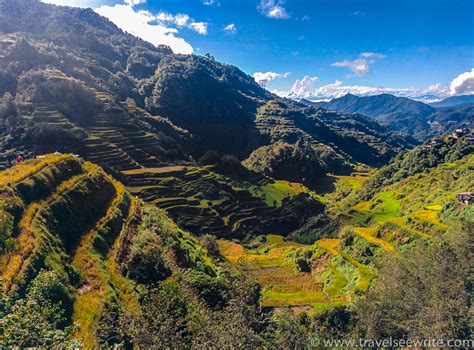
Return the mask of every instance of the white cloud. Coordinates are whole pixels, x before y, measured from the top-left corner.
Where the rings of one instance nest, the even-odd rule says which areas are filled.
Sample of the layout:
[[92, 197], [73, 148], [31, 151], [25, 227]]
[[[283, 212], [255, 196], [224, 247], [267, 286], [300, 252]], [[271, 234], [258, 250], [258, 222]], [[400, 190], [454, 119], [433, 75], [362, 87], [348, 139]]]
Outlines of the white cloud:
[[172, 14], [165, 12], [160, 12], [155, 16], [155, 20], [164, 22], [168, 22], [176, 25], [180, 27], [182, 27], [186, 26], [186, 25], [190, 19], [189, 15], [180, 13], [181, 14], [173, 15]]
[[179, 26], [182, 27], [186, 25], [190, 19], [190, 17], [186, 14], [179, 14], [174, 17], [174, 19], [175, 23]]
[[253, 75], [254, 80], [260, 85], [263, 87], [266, 87], [267, 83], [272, 80], [274, 80], [280, 78], [284, 78], [288, 77], [290, 73], [286, 73], [266, 72], [255, 72]]
[[208, 23], [195, 21], [188, 15], [183, 13], [173, 14], [164, 11], [154, 14], [145, 10], [138, 11], [133, 7], [139, 4], [144, 4], [148, 0], [124, 0], [124, 4], [117, 4], [113, 6], [102, 6], [96, 9], [96, 12], [112, 21], [123, 30], [155, 45], [168, 45], [176, 53], [192, 54], [193, 50], [192, 46], [184, 39], [178, 36], [179, 32], [178, 28], [187, 28], [205, 36], [208, 31]]
[[440, 83], [431, 85], [426, 88], [402, 88], [376, 87], [360, 85], [344, 85], [342, 81], [338, 80], [331, 84], [315, 87], [314, 85], [318, 78], [306, 76], [300, 80], [296, 80], [292, 87], [286, 91], [271, 91], [281, 96], [294, 99], [325, 100], [341, 97], [349, 93], [360, 96], [368, 96], [386, 93], [401, 97], [405, 97], [426, 102], [431, 102], [443, 99], [450, 96], [470, 94], [474, 94], [474, 67], [471, 71], [465, 72], [453, 79], [448, 87]]
[[382, 59], [386, 57], [385, 55], [379, 53], [369, 52], [364, 52], [360, 54], [361, 57], [368, 58], [378, 59]]
[[306, 76], [301, 80], [296, 80], [291, 89], [287, 91], [271, 91], [281, 96], [294, 99], [325, 100], [341, 97], [349, 93], [360, 96], [367, 96], [387, 93], [402, 97], [407, 97], [428, 102], [438, 100], [449, 96], [449, 92], [447, 88], [440, 84], [432, 85], [425, 89], [413, 88], [398, 88], [374, 87], [359, 85], [344, 85], [342, 81], [338, 80], [331, 84], [315, 87], [314, 85], [318, 78]]
[[163, 11], [154, 16], [156, 21], [161, 22], [168, 24], [175, 25], [182, 28], [183, 27], [193, 30], [199, 33], [199, 34], [206, 35], [208, 31], [208, 24], [204, 22], [196, 22], [191, 19], [189, 15], [181, 13], [174, 15]]
[[301, 80], [297, 79], [294, 83], [292, 87], [288, 92], [288, 97], [291, 98], [294, 96], [301, 96], [305, 94], [308, 91], [313, 88], [314, 85], [318, 79], [319, 78], [315, 76], [313, 77], [306, 76]]
[[56, 5], [65, 6], [78, 7], [87, 8], [91, 7], [92, 8], [96, 6], [97, 4], [97, 0], [42, 0], [42, 2]]
[[261, 14], [265, 15], [267, 17], [277, 19], [285, 19], [289, 18], [289, 15], [286, 10], [283, 6], [285, 2], [285, 0], [260, 0], [260, 2], [257, 8]]
[[130, 6], [132, 6], [132, 7], [137, 5], [146, 3], [148, 1], [146, 0], [124, 0], [124, 2]]
[[224, 28], [224, 32], [225, 31], [228, 33], [232, 34], [236, 32], [237, 30], [236, 24], [232, 23], [228, 25]]
[[148, 11], [136, 11], [131, 6], [118, 4], [113, 6], [102, 6], [94, 10], [99, 14], [109, 19], [122, 29], [155, 45], [168, 45], [176, 53], [182, 53], [189, 54], [193, 52], [192, 46], [182, 38], [176, 36], [178, 29], [167, 27], [164, 22], [153, 15]]
[[362, 52], [358, 58], [351, 61], [347, 60], [336, 62], [330, 65], [335, 67], [346, 68], [353, 72], [352, 76], [365, 76], [369, 71], [369, 64], [373, 64], [377, 60], [385, 58], [386, 56], [382, 54], [371, 52]]
[[190, 23], [189, 27], [198, 33], [203, 35], [207, 35], [208, 31], [208, 24], [204, 22], [193, 22], [191, 23]]
[[474, 94], [474, 68], [472, 68], [470, 72], [465, 72], [459, 75], [451, 82], [450, 87], [450, 94], [453, 95], [464, 95], [464, 94], [468, 95]]
[[369, 71], [369, 69], [368, 60], [359, 58], [352, 61], [346, 60], [338, 62], [333, 63], [332, 66], [336, 67], [347, 68], [353, 72], [355, 76], [361, 76], [366, 75]]
[[220, 1], [216, 0], [203, 0], [203, 4], [207, 6], [216, 6], [216, 7], [220, 6]]

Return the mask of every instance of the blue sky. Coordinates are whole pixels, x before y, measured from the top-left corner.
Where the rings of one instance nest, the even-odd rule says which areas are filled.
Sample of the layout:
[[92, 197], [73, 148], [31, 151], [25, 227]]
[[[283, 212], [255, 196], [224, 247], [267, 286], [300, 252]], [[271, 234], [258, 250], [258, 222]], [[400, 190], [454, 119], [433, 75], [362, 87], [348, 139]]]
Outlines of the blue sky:
[[249, 74], [257, 73], [257, 80], [271, 90], [290, 97], [330, 98], [348, 92], [367, 94], [386, 92], [426, 99], [458, 94], [474, 93], [474, 0], [237, 0], [44, 0], [58, 4], [92, 7], [115, 22], [121, 27], [152, 42], [168, 44], [176, 51], [204, 54], [209, 52], [220, 61], [236, 65]]

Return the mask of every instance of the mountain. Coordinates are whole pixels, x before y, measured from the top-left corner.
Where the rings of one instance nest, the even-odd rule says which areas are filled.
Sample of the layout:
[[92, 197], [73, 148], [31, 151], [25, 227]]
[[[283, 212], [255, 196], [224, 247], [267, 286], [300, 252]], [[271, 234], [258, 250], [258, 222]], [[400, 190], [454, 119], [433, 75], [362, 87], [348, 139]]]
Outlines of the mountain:
[[[441, 339], [468, 338], [471, 283], [469, 260], [474, 205], [457, 201], [457, 193], [472, 191], [473, 148], [472, 133], [465, 131], [446, 134], [417, 145], [417, 140], [389, 130], [373, 117], [350, 111], [336, 112], [312, 103], [282, 99], [259, 87], [250, 76], [233, 66], [217, 62], [212, 56], [176, 55], [166, 46], [156, 47], [126, 33], [92, 11], [55, 6], [32, 0], [0, 0], [0, 168], [0, 226], [0, 340], [5, 347], [76, 348], [282, 349], [309, 348], [329, 339], [427, 339], [435, 335]], [[416, 137], [465, 125], [470, 105], [436, 108], [383, 95], [371, 108], [399, 128], [416, 128]], [[363, 109], [357, 97], [347, 95], [347, 105]], [[389, 119], [400, 111], [400, 122]]]
[[[156, 47], [121, 31], [113, 24], [92, 11], [47, 5], [36, 1], [2, 0], [0, 33], [2, 32], [1, 78], [0, 95], [8, 91], [18, 101], [34, 104], [52, 102], [52, 98], [62, 98], [50, 90], [50, 86], [62, 84], [61, 80], [74, 79], [74, 87], [85, 91], [71, 91], [77, 101], [81, 93], [80, 103], [74, 106], [63, 106], [71, 101], [61, 101], [62, 106], [55, 105], [68, 119], [75, 118], [63, 108], [78, 109], [79, 104], [83, 110], [81, 116], [88, 115], [88, 120], [76, 118], [75, 123], [85, 127], [98, 120], [97, 116], [105, 107], [90, 94], [99, 92], [98, 99], [109, 96], [109, 103], [123, 115], [131, 112], [120, 105], [130, 102], [147, 113], [167, 119], [174, 126], [188, 132], [191, 137], [183, 143], [189, 144], [188, 155], [198, 158], [210, 149], [218, 151], [222, 154], [232, 154], [244, 160], [254, 149], [268, 143], [267, 130], [261, 130], [256, 119], [259, 108], [271, 101], [282, 104], [286, 108], [296, 108], [292, 101], [280, 99], [260, 87], [252, 78], [235, 67], [217, 62], [210, 56], [176, 55], [166, 46]], [[37, 90], [30, 87], [44, 80], [48, 80], [49, 87], [40, 87], [49, 90], [33, 94]], [[170, 161], [182, 160], [171, 156]], [[37, 18], [33, 23], [28, 19]], [[168, 135], [175, 139], [177, 135]]]
[[449, 97], [443, 100], [438, 102], [430, 103], [431, 106], [436, 108], [445, 107], [451, 107], [464, 104], [469, 104], [474, 103], [474, 95], [462, 95], [458, 96], [455, 96]]
[[[0, 167], [8, 167], [19, 153], [28, 157], [56, 151], [77, 154], [99, 165], [129, 186], [135, 194], [167, 210], [170, 215], [187, 229], [196, 234], [212, 233], [221, 236], [247, 237], [257, 222], [262, 233], [271, 233], [277, 226], [285, 236], [305, 223], [294, 213], [306, 202], [308, 214], [324, 211], [312, 190], [319, 190], [321, 181], [330, 173], [346, 173], [361, 163], [371, 166], [382, 166], [400, 151], [412, 147], [417, 141], [397, 135], [364, 116], [330, 112], [277, 97], [259, 86], [251, 77], [235, 67], [217, 62], [213, 57], [175, 54], [166, 46], [156, 47], [122, 31], [109, 21], [90, 10], [49, 5], [35, 0], [0, 0]], [[277, 171], [263, 172], [264, 177], [254, 174], [262, 167], [256, 166], [254, 152], [261, 154], [274, 145], [284, 143], [294, 147], [299, 141], [298, 152], [284, 158], [296, 169], [290, 174]], [[197, 161], [209, 152], [217, 152], [226, 166], [203, 167]], [[278, 181], [303, 182], [306, 189], [296, 191], [286, 186], [278, 186]], [[235, 166], [235, 159], [226, 163], [226, 154], [240, 161], [247, 159], [248, 170]], [[286, 206], [291, 211], [284, 214], [279, 207], [285, 199], [295, 204]], [[274, 195], [276, 203], [265, 195], [273, 187], [280, 189]], [[312, 170], [303, 165], [308, 158], [312, 159]], [[218, 197], [224, 193], [228, 200], [221, 202]], [[230, 178], [239, 184], [233, 187]]]
[[324, 104], [324, 108], [343, 113], [360, 113], [372, 118], [381, 124], [394, 131], [410, 135], [421, 141], [435, 136], [444, 134], [457, 128], [468, 127], [472, 124], [473, 116], [472, 109], [460, 106], [436, 109], [431, 106], [421, 102], [402, 97], [398, 97], [388, 94], [383, 94], [372, 96], [359, 97], [351, 94], [348, 94], [342, 97], [334, 99]]
[[430, 114], [433, 112], [433, 108], [421, 102], [402, 97], [398, 97], [388, 94], [383, 94], [372, 96], [365, 96], [361, 97], [350, 94], [345, 95], [345, 96], [332, 100], [324, 106], [328, 109], [335, 110], [342, 112], [349, 113], [357, 112], [372, 117], [379, 117], [382, 121], [384, 116], [393, 113], [401, 113], [425, 116]]

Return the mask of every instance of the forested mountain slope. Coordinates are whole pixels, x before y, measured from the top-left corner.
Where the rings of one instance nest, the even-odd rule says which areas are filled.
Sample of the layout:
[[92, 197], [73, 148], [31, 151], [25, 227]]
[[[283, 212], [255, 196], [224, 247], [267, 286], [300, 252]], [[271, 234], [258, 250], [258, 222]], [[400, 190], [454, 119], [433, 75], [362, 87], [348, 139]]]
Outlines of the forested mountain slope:
[[[234, 235], [241, 237], [251, 234], [250, 225], [258, 224], [260, 232], [288, 234], [305, 223], [307, 215], [299, 217], [294, 213], [304, 207], [305, 213], [322, 213], [323, 207], [311, 190], [319, 189], [319, 182], [329, 173], [346, 173], [360, 163], [375, 167], [384, 164], [399, 151], [413, 145], [415, 140], [397, 136], [365, 117], [328, 112], [281, 99], [262, 88], [249, 76], [235, 67], [217, 62], [211, 56], [179, 55], [164, 46], [156, 47], [122, 31], [109, 21], [90, 10], [49, 5], [35, 0], [0, 0], [0, 168], [11, 165], [18, 154], [29, 157], [50, 152], [71, 152], [99, 165], [126, 184], [137, 195], [167, 210], [170, 215], [195, 234], [212, 233], [222, 236]], [[299, 151], [289, 153], [276, 163], [295, 165], [293, 174], [288, 174], [277, 170], [261, 171], [267, 151], [282, 144]], [[198, 160], [210, 152], [219, 153], [209, 164], [213, 169], [202, 169]], [[249, 157], [248, 170], [232, 165]], [[306, 184], [304, 188], [289, 184], [287, 180]], [[288, 202], [284, 214], [280, 208], [282, 201]], [[188, 167], [187, 171], [168, 171]], [[254, 172], [263, 172], [263, 177]]]
[[[330, 129], [333, 136], [321, 135], [321, 140], [335, 156], [343, 156], [349, 162], [359, 161], [357, 155], [340, 152], [354, 143], [376, 155], [374, 162], [383, 162], [403, 147], [410, 146], [410, 141], [400, 138], [393, 142], [389, 132], [364, 120], [358, 120], [381, 145], [383, 156], [378, 156], [381, 147], [365, 138], [366, 132], [359, 130], [360, 135], [351, 132], [354, 128], [338, 122], [339, 130], [332, 128], [332, 118], [318, 118], [318, 113], [305, 109], [290, 101], [280, 99], [260, 87], [252, 78], [235, 67], [217, 62], [210, 56], [176, 55], [167, 47], [155, 47], [119, 30], [115, 25], [90, 10], [52, 6], [35, 1], [13, 0], [1, 0], [0, 5], [0, 29], [1, 35], [0, 58], [0, 95], [8, 94], [15, 104], [32, 103], [26, 107], [19, 106], [21, 115], [33, 114], [38, 104], [48, 114], [61, 114], [78, 129], [71, 130], [56, 120], [43, 119], [43, 132], [52, 143], [68, 140], [87, 157], [83, 147], [90, 148], [93, 136], [115, 136], [112, 130], [106, 129], [115, 118], [128, 124], [135, 124], [136, 134], [149, 132], [159, 139], [155, 148], [171, 152], [157, 161], [177, 162], [183, 159], [183, 153], [196, 159], [211, 149], [223, 154], [231, 154], [243, 159], [260, 146], [285, 138], [293, 143], [304, 133], [316, 139], [321, 128]], [[268, 131], [272, 118], [259, 110], [271, 102], [279, 105], [278, 112], [285, 122], [278, 127], [280, 137], [269, 138]], [[13, 109], [1, 119], [10, 119], [1, 129], [8, 134], [27, 132], [29, 127], [17, 119]], [[56, 94], [66, 85], [70, 88], [66, 96]], [[28, 148], [43, 144], [38, 140], [30, 140]], [[114, 138], [109, 137], [107, 148], [114, 148]], [[124, 155], [114, 149], [114, 155], [133, 158], [130, 154]], [[176, 154], [169, 150], [177, 148], [184, 151]], [[136, 109], [140, 111], [141, 117], [136, 117]], [[339, 116], [349, 121], [351, 116]], [[9, 143], [4, 149], [16, 145]], [[190, 137], [183, 139], [183, 133]]]

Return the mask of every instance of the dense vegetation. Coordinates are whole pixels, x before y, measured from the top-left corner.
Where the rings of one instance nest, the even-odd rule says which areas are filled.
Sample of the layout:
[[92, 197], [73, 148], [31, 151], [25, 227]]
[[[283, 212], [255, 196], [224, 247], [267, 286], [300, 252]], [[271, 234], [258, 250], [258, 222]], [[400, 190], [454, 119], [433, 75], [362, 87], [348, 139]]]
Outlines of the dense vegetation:
[[364, 197], [375, 192], [383, 186], [391, 184], [402, 180], [408, 177], [419, 174], [443, 164], [448, 165], [474, 152], [474, 145], [466, 138], [456, 139], [449, 137], [443, 138], [437, 138], [436, 141], [430, 141], [405, 153], [401, 153], [391, 161], [388, 165], [384, 167], [372, 178], [365, 185], [360, 195]]
[[[469, 137], [440, 137], [408, 151], [417, 141], [395, 134], [364, 115], [339, 113], [278, 98], [257, 85], [251, 77], [234, 67], [216, 62], [211, 56], [175, 55], [167, 46], [155, 47], [127, 34], [92, 11], [48, 5], [35, 0], [0, 0], [0, 167], [8, 169], [0, 172], [0, 346], [109, 348], [119, 344], [126, 348], [232, 348], [308, 348], [332, 338], [470, 338], [469, 313], [472, 283], [468, 265], [474, 206], [455, 203], [455, 194], [473, 190], [473, 146]], [[11, 161], [21, 153], [27, 160], [16, 165]], [[410, 110], [424, 107], [405, 101]]]
[[[271, 94], [259, 86], [252, 78], [235, 67], [217, 62], [210, 56], [176, 55], [166, 46], [156, 47], [121, 31], [113, 24], [92, 11], [47, 5], [35, 0], [1, 0], [0, 7], [0, 96], [3, 100], [0, 116], [0, 164], [8, 162], [16, 152], [35, 153], [53, 152], [59, 149], [77, 153], [113, 171], [194, 161], [210, 150], [233, 155], [242, 160], [260, 147], [282, 142], [294, 145], [302, 137], [310, 146], [302, 150], [313, 158], [319, 154], [320, 173], [338, 172], [342, 163], [348, 163], [340, 170], [345, 171], [350, 163], [360, 162], [380, 165], [386, 162], [400, 150], [411, 145], [413, 140], [393, 136], [389, 131], [366, 118], [339, 114], [326, 114]], [[301, 165], [301, 155], [297, 154], [293, 162]], [[308, 177], [304, 172], [296, 176], [301, 180]], [[124, 145], [122, 140], [133, 138], [129, 144]], [[106, 162], [104, 156], [113, 157], [112, 161]]]
[[[314, 244], [298, 244], [277, 236], [258, 237], [244, 246], [207, 235], [198, 240], [179, 228], [163, 211], [131, 197], [122, 187], [99, 168], [70, 155], [54, 155], [28, 161], [0, 174], [2, 199], [0, 237], [2, 245], [2, 271], [3, 291], [0, 313], [4, 344], [26, 346], [111, 346], [115, 344], [148, 348], [166, 340], [168, 346], [208, 348], [217, 344], [222, 348], [234, 343], [237, 348], [304, 346], [329, 338], [388, 337], [419, 339], [434, 336], [466, 338], [470, 335], [468, 316], [470, 292], [469, 257], [469, 242], [474, 219], [471, 205], [460, 209], [453, 202], [453, 193], [472, 187], [468, 174], [473, 165], [472, 155], [468, 154], [451, 163], [443, 162], [422, 172], [385, 185], [372, 198], [382, 200], [375, 207], [356, 202], [349, 214], [340, 216], [345, 223], [339, 238], [318, 238]], [[425, 191], [421, 183], [432, 184], [431, 178], [440, 185], [421, 201], [418, 193]], [[285, 306], [305, 312], [297, 316], [292, 312], [267, 313]], [[398, 185], [399, 198], [381, 196], [392, 191]], [[451, 282], [447, 285], [444, 278], [448, 273]], [[410, 213], [411, 221], [401, 216]], [[341, 177], [341, 181], [348, 181], [352, 177]], [[390, 224], [391, 232], [384, 229]]]
[[207, 248], [177, 226], [159, 209], [136, 200], [99, 168], [70, 155], [61, 155], [28, 161], [0, 175], [2, 225], [1, 229], [3, 290], [1, 304], [2, 346], [70, 346], [81, 343], [86, 348], [120, 343], [148, 347], [166, 338], [171, 346], [202, 342], [204, 347], [210, 340], [224, 344], [227, 340], [218, 327], [227, 327], [240, 321], [244, 338], [252, 333], [254, 325], [247, 322], [249, 311], [254, 318], [258, 313], [258, 287], [224, 265], [217, 250], [212, 250], [212, 239], [207, 241]]

